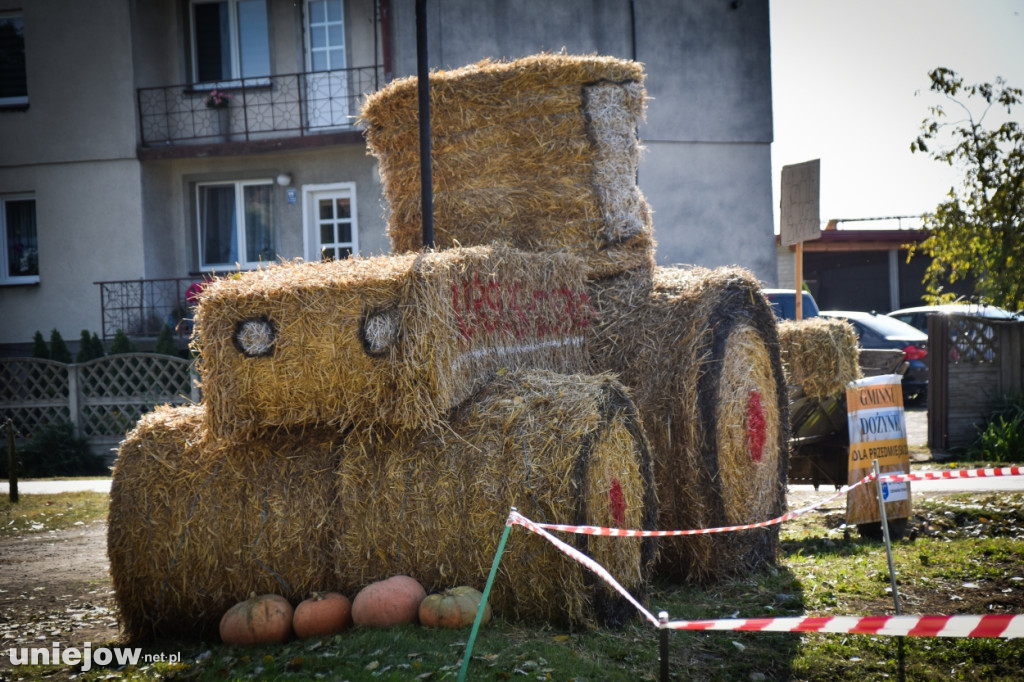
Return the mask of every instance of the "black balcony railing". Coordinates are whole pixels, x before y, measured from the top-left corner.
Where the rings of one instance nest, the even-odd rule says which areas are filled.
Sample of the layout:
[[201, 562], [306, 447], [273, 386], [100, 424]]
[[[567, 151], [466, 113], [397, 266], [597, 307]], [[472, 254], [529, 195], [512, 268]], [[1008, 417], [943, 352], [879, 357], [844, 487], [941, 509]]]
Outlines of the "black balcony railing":
[[95, 282], [100, 287], [102, 331], [103, 338], [111, 338], [120, 328], [131, 338], [156, 338], [166, 323], [182, 337], [191, 333], [192, 303], [189, 299], [194, 297], [194, 290], [190, 293], [190, 286], [205, 281], [203, 277], [186, 278], [146, 279]]
[[[189, 84], [142, 88], [137, 90], [138, 106], [142, 146], [152, 146], [174, 144], [204, 144], [234, 141], [251, 141], [296, 135], [300, 136], [353, 129], [362, 99], [385, 83], [383, 67], [378, 65], [340, 70], [290, 74], [238, 79], [217, 83]], [[220, 108], [207, 107], [207, 99], [214, 88], [230, 95], [228, 107]]]

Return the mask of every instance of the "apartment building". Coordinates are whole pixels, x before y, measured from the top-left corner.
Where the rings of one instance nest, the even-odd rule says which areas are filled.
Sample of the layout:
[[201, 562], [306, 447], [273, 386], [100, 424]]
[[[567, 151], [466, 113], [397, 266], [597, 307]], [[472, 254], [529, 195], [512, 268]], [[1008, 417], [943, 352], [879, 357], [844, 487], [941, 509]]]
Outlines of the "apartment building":
[[[0, 355], [25, 354], [34, 332], [56, 329], [72, 344], [83, 328], [110, 338], [119, 327], [144, 343], [168, 323], [187, 335], [188, 289], [194, 282], [280, 259], [311, 259], [388, 253], [385, 212], [374, 158], [369, 156], [357, 119], [361, 99], [394, 78], [416, 74], [416, 0], [0, 0]], [[659, 262], [746, 266], [767, 282], [776, 280], [771, 191], [771, 96], [768, 0], [427, 0], [428, 58], [431, 68], [454, 68], [486, 58], [515, 58], [543, 51], [612, 55], [645, 63], [650, 100], [646, 122], [639, 132], [646, 148], [637, 180], [653, 208]]]

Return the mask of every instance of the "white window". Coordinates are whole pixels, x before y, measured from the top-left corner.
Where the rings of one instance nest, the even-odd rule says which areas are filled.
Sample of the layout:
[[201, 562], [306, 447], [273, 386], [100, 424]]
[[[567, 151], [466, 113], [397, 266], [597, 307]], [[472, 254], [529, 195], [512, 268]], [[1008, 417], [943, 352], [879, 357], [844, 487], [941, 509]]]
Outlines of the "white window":
[[274, 186], [271, 180], [246, 181], [202, 184], [197, 185], [197, 213], [199, 265], [201, 270], [223, 270], [237, 267], [252, 268], [276, 259], [276, 230], [274, 224]]
[[326, 185], [309, 185], [303, 187], [304, 201], [303, 205], [305, 229], [305, 256], [307, 260], [328, 260], [343, 259], [358, 252], [358, 233], [354, 183], [337, 183]]
[[266, 0], [193, 0], [191, 8], [193, 59], [194, 78], [197, 83], [222, 83], [243, 78], [270, 76], [270, 59]]
[[3, 261], [3, 269], [0, 273], [0, 284], [26, 284], [39, 282], [38, 244], [36, 225], [36, 210], [35, 199], [30, 196], [9, 196], [0, 198], [0, 226], [4, 237], [0, 245]]
[[19, 14], [0, 13], [0, 106], [27, 104], [28, 100], [23, 17]]

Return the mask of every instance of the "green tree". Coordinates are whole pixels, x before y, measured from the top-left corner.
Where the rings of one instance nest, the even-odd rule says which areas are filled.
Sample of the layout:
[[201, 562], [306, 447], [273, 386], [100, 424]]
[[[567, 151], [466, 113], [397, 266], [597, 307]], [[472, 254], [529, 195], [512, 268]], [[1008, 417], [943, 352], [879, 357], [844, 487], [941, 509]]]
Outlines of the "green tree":
[[50, 353], [44, 337], [41, 332], [37, 330], [33, 338], [32, 358], [49, 359], [50, 357]]
[[94, 331], [91, 335], [88, 330], [83, 329], [81, 333], [78, 352], [75, 361], [80, 364], [96, 358], [103, 357], [105, 353], [96, 333]]
[[[944, 283], [974, 278], [974, 294], [983, 301], [1012, 310], [1024, 309], [1024, 271], [1018, 257], [1024, 253], [1024, 132], [1019, 123], [1010, 118], [1013, 108], [1022, 102], [1022, 89], [1007, 86], [1001, 77], [994, 82], [966, 85], [960, 76], [945, 67], [930, 71], [930, 90], [943, 96], [957, 116], [951, 116], [941, 104], [929, 108], [931, 116], [923, 121], [920, 134], [911, 145], [911, 151], [929, 154], [934, 159], [964, 171], [961, 186], [950, 189], [949, 198], [924, 218], [924, 225], [931, 233], [918, 248], [932, 258], [924, 279], [931, 303], [947, 302], [955, 295], [944, 291]], [[1004, 111], [1006, 120], [996, 127], [986, 124], [986, 116], [998, 117]]]
[[135, 352], [135, 346], [130, 340], [127, 334], [121, 329], [117, 329], [110, 348], [110, 355], [129, 353]]
[[93, 332], [91, 336], [91, 353], [94, 358], [104, 357], [106, 353], [104, 346], [97, 333]]
[[169, 324], [165, 324], [162, 329], [155, 343], [154, 352], [160, 354], [164, 354], [174, 356], [179, 356], [178, 348], [174, 338], [173, 331]]
[[61, 335], [57, 329], [53, 329], [51, 333], [50, 342], [50, 355], [53, 360], [64, 363], [70, 364], [73, 359], [69, 350]]

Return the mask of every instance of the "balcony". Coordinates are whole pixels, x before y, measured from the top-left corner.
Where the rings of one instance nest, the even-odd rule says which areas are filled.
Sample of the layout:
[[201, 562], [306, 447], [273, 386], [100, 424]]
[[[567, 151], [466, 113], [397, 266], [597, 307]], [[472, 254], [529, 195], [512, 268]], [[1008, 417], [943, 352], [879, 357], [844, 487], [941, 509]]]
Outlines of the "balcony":
[[[188, 84], [143, 88], [137, 90], [138, 108], [142, 150], [162, 147], [267, 141], [336, 133], [356, 133], [355, 122], [363, 99], [386, 83], [383, 66], [376, 65], [335, 71], [309, 72], [239, 79], [221, 83]], [[222, 108], [209, 108], [205, 103], [213, 88], [230, 95], [229, 106]]]
[[191, 333], [192, 314], [190, 288], [195, 284], [204, 282], [204, 277], [188, 278], [145, 279], [95, 282], [100, 288], [102, 332], [103, 339], [112, 338], [119, 328], [132, 338], [156, 338], [166, 323], [181, 336], [186, 337]]

